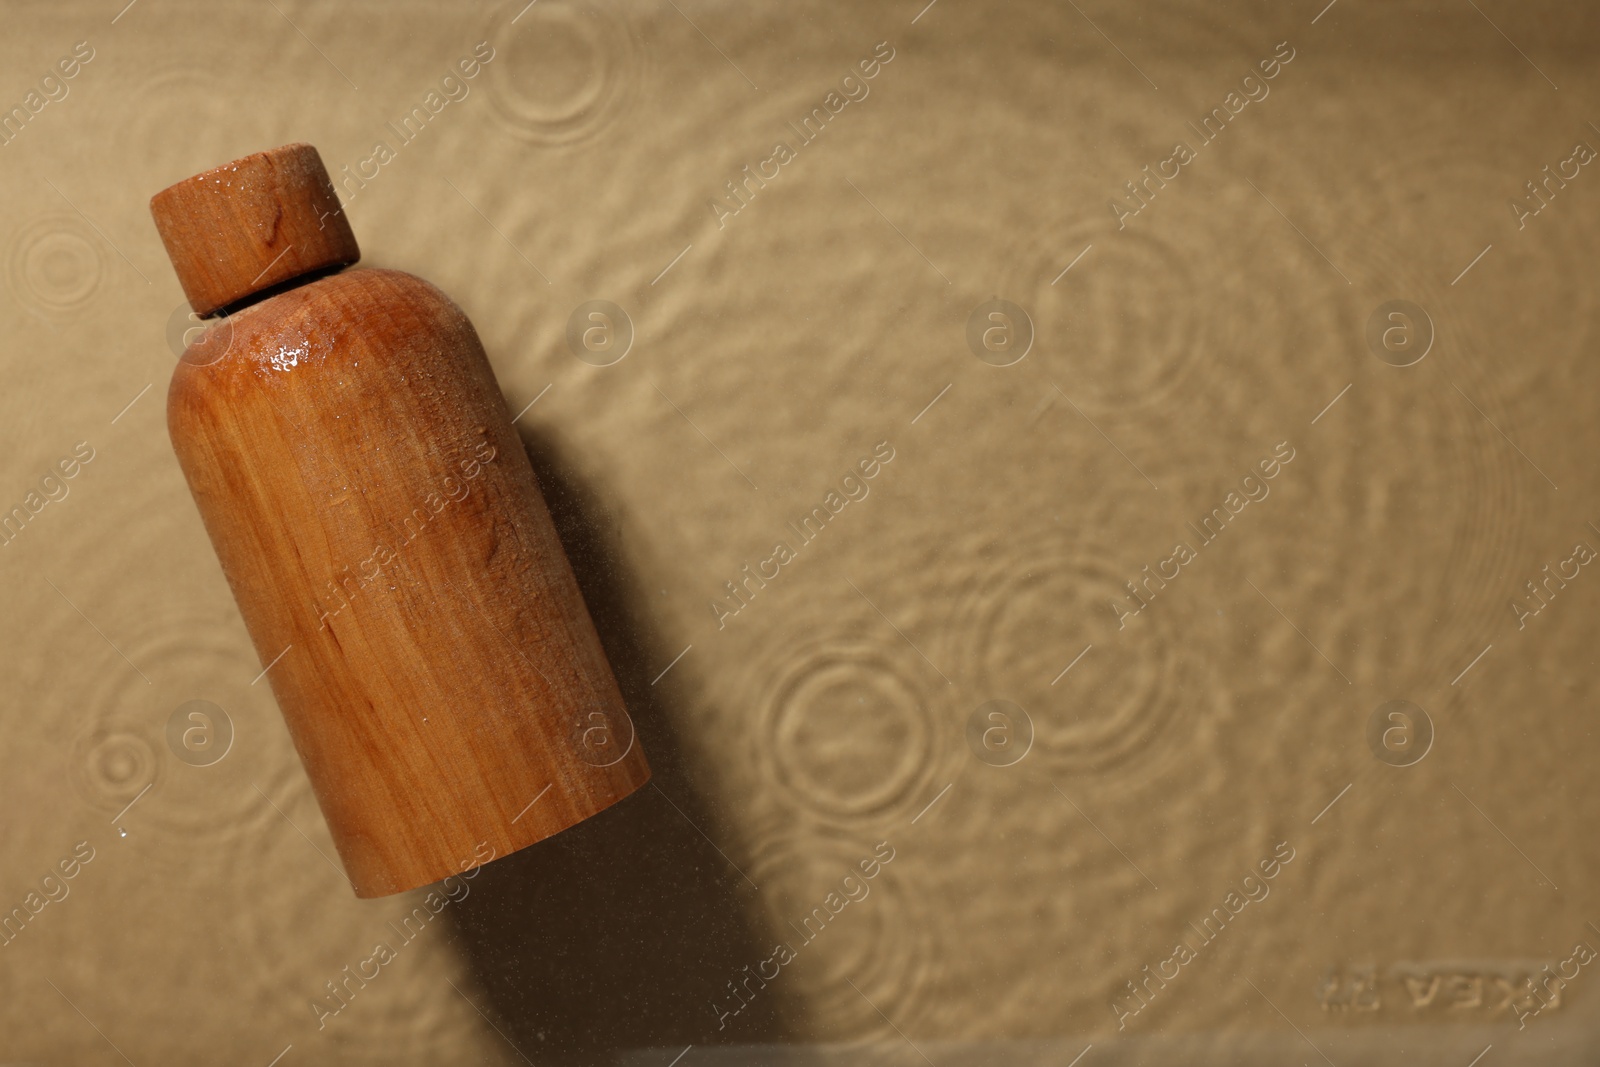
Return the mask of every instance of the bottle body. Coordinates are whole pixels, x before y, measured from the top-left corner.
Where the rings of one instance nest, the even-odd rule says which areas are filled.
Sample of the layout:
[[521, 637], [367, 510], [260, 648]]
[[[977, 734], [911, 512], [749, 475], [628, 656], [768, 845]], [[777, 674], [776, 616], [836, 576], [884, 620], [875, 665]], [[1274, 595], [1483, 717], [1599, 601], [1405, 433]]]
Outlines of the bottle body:
[[169, 390], [168, 419], [173, 445], [207, 528], [358, 896], [379, 896], [423, 885], [549, 836], [603, 809], [644, 784], [650, 775], [622, 699], [481, 344], [464, 314], [436, 287], [399, 271], [350, 269], [299, 285], [245, 308], [200, 337], [191, 352], [224, 347], [217, 331], [232, 330], [224, 353], [180, 361]]

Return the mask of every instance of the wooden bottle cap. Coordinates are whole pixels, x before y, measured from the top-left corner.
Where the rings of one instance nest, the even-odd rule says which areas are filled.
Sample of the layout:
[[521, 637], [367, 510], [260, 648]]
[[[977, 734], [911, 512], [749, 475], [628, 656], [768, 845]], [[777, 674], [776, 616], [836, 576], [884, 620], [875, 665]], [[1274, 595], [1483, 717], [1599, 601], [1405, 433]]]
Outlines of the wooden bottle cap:
[[205, 316], [246, 297], [309, 272], [352, 264], [360, 258], [359, 248], [318, 152], [310, 144], [294, 143], [247, 156], [186, 179], [153, 196], [150, 204], [155, 223], [187, 298], [197, 314]]

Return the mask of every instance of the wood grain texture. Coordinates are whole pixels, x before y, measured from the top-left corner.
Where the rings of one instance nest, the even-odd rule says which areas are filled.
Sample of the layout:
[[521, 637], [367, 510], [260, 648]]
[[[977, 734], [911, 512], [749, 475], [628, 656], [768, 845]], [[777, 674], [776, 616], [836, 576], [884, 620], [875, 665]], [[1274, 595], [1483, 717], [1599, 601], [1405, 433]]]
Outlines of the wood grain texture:
[[152, 197], [150, 206], [155, 223], [189, 302], [197, 314], [205, 316], [246, 297], [311, 272], [353, 264], [360, 258], [358, 245], [316, 148], [299, 142], [250, 155], [180, 181]]
[[440, 290], [406, 273], [357, 269], [327, 276], [265, 299], [208, 328], [178, 367], [169, 391], [168, 420], [173, 444], [263, 665], [305, 765], [357, 895], [378, 896], [413, 888], [541, 840], [605, 808], [644, 784], [650, 776], [618, 688], [478, 337], [464, 314]]

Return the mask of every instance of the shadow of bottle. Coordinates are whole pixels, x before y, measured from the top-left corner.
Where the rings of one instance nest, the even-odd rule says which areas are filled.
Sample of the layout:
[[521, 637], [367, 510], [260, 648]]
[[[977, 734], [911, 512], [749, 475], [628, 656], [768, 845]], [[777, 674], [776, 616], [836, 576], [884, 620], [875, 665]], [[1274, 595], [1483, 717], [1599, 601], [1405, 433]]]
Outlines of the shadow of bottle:
[[686, 761], [674, 731], [676, 703], [652, 681], [677, 650], [659, 646], [643, 629], [645, 597], [607, 538], [608, 518], [604, 504], [580, 485], [552, 442], [523, 429], [523, 441], [654, 774], [652, 782], [611, 808], [545, 841], [481, 868], [468, 897], [450, 908], [453, 941], [463, 951], [483, 996], [475, 998], [489, 1020], [531, 1062], [596, 1064], [616, 1060], [629, 1050], [660, 1048], [672, 1054], [688, 1045], [788, 1043], [786, 1021], [801, 1017], [777, 986], [769, 986], [724, 1027], [717, 1010], [738, 1007], [728, 983], [743, 977], [743, 969], [770, 955], [774, 941], [752, 920], [753, 888], [710, 842], [718, 837], [693, 767]]

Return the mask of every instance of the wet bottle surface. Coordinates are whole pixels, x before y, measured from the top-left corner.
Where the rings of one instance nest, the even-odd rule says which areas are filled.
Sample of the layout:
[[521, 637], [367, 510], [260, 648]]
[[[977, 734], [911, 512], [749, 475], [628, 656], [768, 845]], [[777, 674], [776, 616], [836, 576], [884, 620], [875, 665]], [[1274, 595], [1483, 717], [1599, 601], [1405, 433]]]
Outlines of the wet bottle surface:
[[189, 299], [201, 315], [236, 307], [194, 340], [173, 374], [168, 401], [169, 432], [182, 468], [358, 896], [379, 896], [423, 885], [543, 839], [602, 810], [646, 783], [650, 774], [615, 681], [479, 339], [463, 312], [435, 286], [401, 271], [346, 268], [360, 255], [314, 148], [291, 145], [236, 161], [173, 186], [152, 199], [152, 210]]

